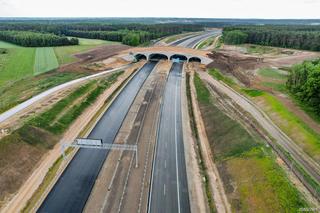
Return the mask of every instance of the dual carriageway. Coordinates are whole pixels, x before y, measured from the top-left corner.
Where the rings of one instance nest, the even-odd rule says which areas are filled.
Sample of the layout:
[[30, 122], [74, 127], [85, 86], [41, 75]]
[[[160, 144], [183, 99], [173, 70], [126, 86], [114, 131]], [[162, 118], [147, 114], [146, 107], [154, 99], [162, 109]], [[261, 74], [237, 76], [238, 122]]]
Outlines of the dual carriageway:
[[[162, 92], [160, 112], [156, 133], [156, 138], [155, 147], [150, 177], [149, 184], [148, 202], [146, 208], [140, 209], [150, 212], [190, 212], [190, 208], [184, 151], [181, 108], [181, 82], [184, 62], [188, 62], [180, 54], [174, 55], [170, 58], [173, 62], [165, 83], [165, 87]], [[101, 169], [107, 158], [110, 151], [106, 150], [90, 149], [86, 149], [80, 148], [49, 193], [37, 212], [83, 212]], [[145, 82], [156, 69], [159, 60], [164, 59], [155, 57], [146, 63], [143, 67], [139, 69], [114, 100], [90, 133], [88, 138], [97, 139], [102, 139], [102, 143], [113, 143], [135, 99]], [[183, 39], [173, 45], [185, 44], [186, 47], [194, 46], [195, 42], [199, 42], [210, 35], [206, 32], [205, 34]], [[134, 194], [130, 196], [138, 196]]]

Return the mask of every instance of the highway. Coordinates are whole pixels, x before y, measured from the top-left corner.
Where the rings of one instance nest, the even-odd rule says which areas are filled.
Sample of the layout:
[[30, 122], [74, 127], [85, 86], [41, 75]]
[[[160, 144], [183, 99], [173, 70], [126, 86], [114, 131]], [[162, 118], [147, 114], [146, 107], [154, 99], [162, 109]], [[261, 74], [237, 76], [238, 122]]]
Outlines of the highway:
[[149, 212], [155, 213], [160, 212], [173, 213], [190, 212], [188, 189], [184, 151], [182, 126], [181, 103], [181, 76], [183, 64], [181, 63], [173, 63], [167, 81], [166, 85], [161, 109], [161, 113], [157, 139], [157, 145], [153, 168], [149, 201]]
[[[38, 212], [44, 212], [53, 213], [62, 212], [66, 213], [71, 212], [81, 212], [84, 207], [101, 168], [109, 152], [105, 150], [83, 149], [79, 149], [79, 150], [59, 179], [38, 210]], [[149, 62], [143, 66], [117, 97], [96, 125], [87, 138], [102, 139], [104, 143], [113, 143], [114, 140], [126, 116], [129, 109], [141, 87], [157, 63], [158, 62]]]
[[221, 30], [210, 30], [212, 31], [207, 31], [199, 35], [191, 36], [189, 36], [185, 38], [178, 40], [170, 44], [170, 46], [180, 46], [190, 48], [194, 48], [202, 41], [208, 39], [208, 38], [214, 36], [219, 36], [217, 35], [221, 34]]

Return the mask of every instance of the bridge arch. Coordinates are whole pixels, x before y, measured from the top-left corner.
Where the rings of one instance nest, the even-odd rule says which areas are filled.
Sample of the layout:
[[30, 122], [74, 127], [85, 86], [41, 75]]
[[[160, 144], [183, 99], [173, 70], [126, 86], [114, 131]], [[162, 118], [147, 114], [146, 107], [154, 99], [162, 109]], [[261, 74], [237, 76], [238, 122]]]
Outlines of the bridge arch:
[[138, 61], [143, 60], [147, 60], [147, 56], [143, 54], [139, 54], [141, 53], [137, 54], [134, 56], [137, 62]]
[[170, 59], [171, 60], [172, 60], [187, 61], [188, 61], [188, 60], [187, 56], [179, 54], [175, 54], [171, 56]]
[[191, 57], [189, 60], [189, 62], [197, 62], [201, 63], [201, 59], [198, 57]]
[[149, 59], [151, 61], [168, 60], [168, 56], [164, 54], [158, 53], [152, 53], [154, 54], [150, 54]]

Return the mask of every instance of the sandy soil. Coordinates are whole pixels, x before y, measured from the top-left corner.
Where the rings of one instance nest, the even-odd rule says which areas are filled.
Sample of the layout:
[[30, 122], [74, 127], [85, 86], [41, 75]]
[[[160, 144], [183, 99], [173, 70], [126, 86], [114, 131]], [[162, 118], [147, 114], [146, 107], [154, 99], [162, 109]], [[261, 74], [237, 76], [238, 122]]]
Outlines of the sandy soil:
[[62, 72], [66, 71], [83, 72], [92, 72], [86, 65], [94, 62], [103, 60], [110, 57], [114, 56], [120, 52], [130, 48], [129, 46], [123, 45], [109, 45], [105, 46], [102, 46], [90, 51], [74, 55], [79, 59], [79, 61], [61, 66], [61, 67], [57, 70]]
[[[223, 48], [210, 55], [210, 57], [215, 60], [210, 64], [206, 67], [210, 68], [212, 67], [217, 68], [226, 73], [232, 74], [245, 85], [251, 87], [264, 90], [272, 93], [277, 96], [282, 103], [308, 125], [316, 131], [320, 133], [320, 124], [315, 121], [288, 97], [281, 93], [272, 91], [272, 90], [261, 85], [259, 78], [256, 74], [257, 69], [265, 67], [278, 68], [289, 67], [295, 64], [303, 62], [303, 61], [318, 58], [320, 57], [320, 53], [316, 52], [296, 50], [291, 49], [277, 48], [283, 54], [275, 55], [266, 54], [257, 56], [243, 53], [243, 47], [228, 45], [224, 45]], [[291, 54], [284, 54], [289, 52]]]
[[182, 83], [181, 98], [182, 104], [182, 117], [183, 137], [185, 156], [186, 165], [189, 165], [186, 167], [187, 173], [189, 196], [191, 212], [195, 213], [200, 212], [209, 212], [209, 207], [207, 201], [205, 189], [201, 173], [199, 166], [197, 152], [198, 146], [192, 134], [190, 123], [190, 119], [188, 109], [188, 104], [186, 90], [186, 72], [190, 72], [190, 64], [186, 64], [184, 68]]

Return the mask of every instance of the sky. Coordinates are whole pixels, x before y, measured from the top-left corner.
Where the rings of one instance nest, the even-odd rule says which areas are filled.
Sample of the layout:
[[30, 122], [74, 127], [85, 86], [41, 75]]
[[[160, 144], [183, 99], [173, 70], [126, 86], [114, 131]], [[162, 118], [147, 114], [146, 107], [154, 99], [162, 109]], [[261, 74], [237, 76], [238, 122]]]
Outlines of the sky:
[[320, 0], [193, 0], [158, 0], [154, 1], [150, 0], [0, 0], [0, 17], [172, 17], [205, 18], [254, 18], [277, 19], [320, 19]]

